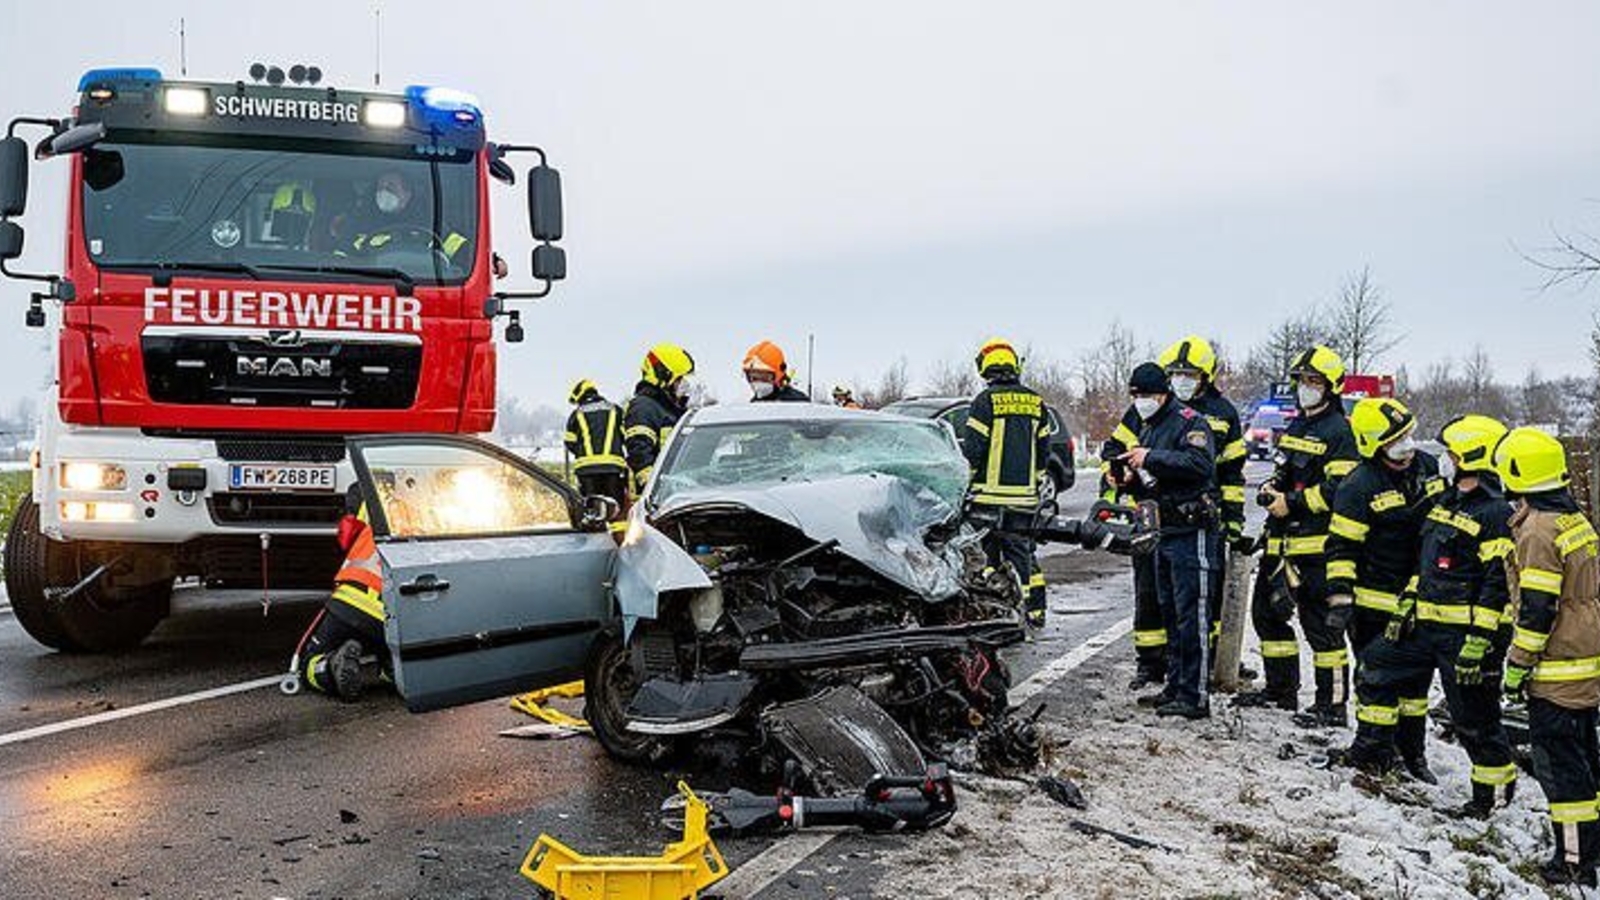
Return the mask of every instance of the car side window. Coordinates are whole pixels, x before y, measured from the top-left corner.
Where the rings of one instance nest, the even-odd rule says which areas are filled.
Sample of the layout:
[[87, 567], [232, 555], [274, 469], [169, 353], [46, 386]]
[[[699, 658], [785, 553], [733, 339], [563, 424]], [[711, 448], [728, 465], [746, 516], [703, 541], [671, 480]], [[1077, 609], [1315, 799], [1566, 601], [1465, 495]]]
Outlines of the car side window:
[[961, 434], [968, 418], [970, 409], [968, 405], [963, 404], [952, 408], [940, 414], [939, 418], [948, 423], [957, 434]]
[[556, 488], [498, 456], [465, 446], [421, 443], [368, 446], [363, 455], [390, 537], [407, 538], [471, 537], [498, 534], [568, 531], [574, 526], [567, 496]]

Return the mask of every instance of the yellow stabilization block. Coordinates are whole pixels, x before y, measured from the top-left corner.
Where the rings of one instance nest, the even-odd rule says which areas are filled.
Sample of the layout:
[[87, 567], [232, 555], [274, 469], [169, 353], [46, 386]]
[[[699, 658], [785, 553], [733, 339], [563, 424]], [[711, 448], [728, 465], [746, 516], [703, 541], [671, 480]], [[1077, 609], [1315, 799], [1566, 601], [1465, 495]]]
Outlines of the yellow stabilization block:
[[584, 719], [570, 715], [546, 705], [550, 698], [578, 698], [584, 695], [584, 684], [581, 680], [567, 683], [525, 693], [512, 698], [509, 704], [512, 708], [551, 724], [574, 729], [589, 730], [588, 724]]
[[553, 893], [558, 900], [695, 900], [701, 891], [725, 877], [730, 871], [707, 831], [708, 806], [683, 781], [677, 787], [686, 800], [683, 839], [667, 846], [659, 857], [603, 857], [582, 855], [544, 833], [537, 839], [520, 868], [521, 875]]

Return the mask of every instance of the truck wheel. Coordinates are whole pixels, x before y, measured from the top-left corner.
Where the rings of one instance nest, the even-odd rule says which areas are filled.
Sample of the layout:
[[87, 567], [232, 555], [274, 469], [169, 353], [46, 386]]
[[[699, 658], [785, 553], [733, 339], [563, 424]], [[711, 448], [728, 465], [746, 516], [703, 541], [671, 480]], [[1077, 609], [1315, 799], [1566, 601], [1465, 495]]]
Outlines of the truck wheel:
[[613, 758], [633, 764], [654, 764], [670, 755], [675, 746], [670, 739], [628, 731], [626, 727], [626, 711], [639, 687], [628, 653], [619, 634], [608, 629], [598, 637], [588, 656], [585, 669], [585, 717], [602, 747]]
[[29, 494], [24, 496], [14, 518], [5, 549], [5, 581], [14, 612], [26, 631], [40, 643], [61, 651], [98, 653], [127, 649], [139, 645], [169, 612], [173, 583], [171, 579], [133, 588], [113, 588], [100, 581], [64, 602], [46, 595], [73, 586], [93, 570], [74, 547], [51, 541], [40, 534], [38, 508]]

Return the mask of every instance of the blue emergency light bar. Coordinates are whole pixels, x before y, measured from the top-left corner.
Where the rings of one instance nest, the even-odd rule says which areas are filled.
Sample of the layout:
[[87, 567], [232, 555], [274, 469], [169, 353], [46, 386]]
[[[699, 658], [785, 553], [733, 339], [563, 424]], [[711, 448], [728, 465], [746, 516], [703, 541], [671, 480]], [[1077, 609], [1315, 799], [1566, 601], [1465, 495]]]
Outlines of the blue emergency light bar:
[[89, 89], [92, 85], [113, 82], [158, 82], [162, 80], [162, 73], [157, 69], [149, 67], [113, 67], [92, 69], [87, 71], [81, 76], [77, 90], [81, 93]]
[[481, 119], [481, 110], [478, 99], [469, 93], [451, 88], [438, 86], [410, 85], [405, 90], [405, 96], [410, 103], [421, 107], [427, 111], [443, 115], [460, 124], [474, 124]]

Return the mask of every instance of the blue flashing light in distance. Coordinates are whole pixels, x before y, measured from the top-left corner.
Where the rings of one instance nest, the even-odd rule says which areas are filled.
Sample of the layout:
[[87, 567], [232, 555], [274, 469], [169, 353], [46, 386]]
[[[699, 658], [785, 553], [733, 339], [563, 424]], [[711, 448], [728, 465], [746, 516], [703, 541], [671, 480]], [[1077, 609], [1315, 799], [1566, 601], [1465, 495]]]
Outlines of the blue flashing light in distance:
[[407, 88], [405, 93], [408, 101], [421, 107], [431, 113], [437, 113], [460, 124], [469, 125], [481, 120], [481, 110], [478, 99], [470, 93], [446, 87], [413, 85]]
[[162, 80], [162, 74], [158, 69], [147, 67], [113, 67], [87, 70], [81, 77], [77, 88], [80, 93], [86, 91], [91, 85], [112, 82], [130, 81], [143, 82], [158, 82]]

